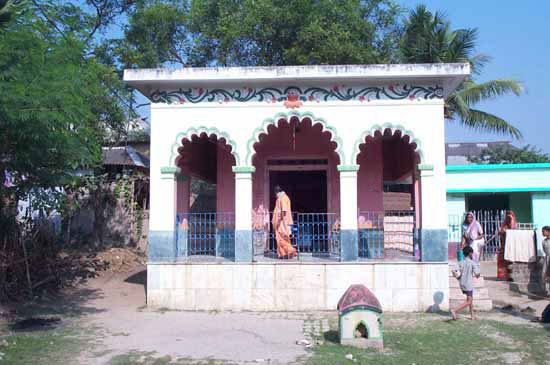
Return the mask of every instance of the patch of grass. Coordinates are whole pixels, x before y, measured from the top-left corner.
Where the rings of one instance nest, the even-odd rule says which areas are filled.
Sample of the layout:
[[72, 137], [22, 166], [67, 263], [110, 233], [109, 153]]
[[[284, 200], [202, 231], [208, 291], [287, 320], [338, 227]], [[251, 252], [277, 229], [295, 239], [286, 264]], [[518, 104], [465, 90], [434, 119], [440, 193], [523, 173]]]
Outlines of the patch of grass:
[[173, 311], [169, 308], [165, 307], [161, 307], [157, 309], [156, 308], [156, 312], [162, 314], [167, 313], [165, 312], [169, 312]]
[[144, 352], [135, 351], [114, 356], [108, 363], [108, 365], [230, 365], [231, 363], [222, 360], [210, 359], [198, 359], [182, 358], [174, 359], [169, 356], [159, 357], [155, 356], [156, 352]]
[[77, 357], [82, 347], [82, 342], [75, 330], [68, 328], [59, 328], [42, 331], [35, 331], [28, 333], [19, 333], [3, 337], [2, 339], [8, 341], [8, 346], [0, 348], [4, 355], [2, 360], [7, 364], [55, 364], [69, 362]]
[[[330, 331], [324, 333], [324, 344], [312, 349], [312, 357], [307, 360], [308, 363], [319, 365], [351, 364], [345, 357], [346, 354], [352, 354], [357, 363], [394, 364], [467, 364], [485, 362], [505, 363], [508, 361], [520, 359], [521, 363], [543, 363], [547, 361], [550, 339], [550, 333], [542, 328], [525, 325], [510, 325], [499, 322], [482, 320], [478, 321], [461, 320], [452, 322], [433, 314], [404, 315], [407, 325], [403, 325], [403, 315], [385, 314], [388, 318], [384, 325], [384, 350], [363, 350], [351, 347], [341, 346], [338, 342], [338, 334], [335, 327]], [[499, 334], [506, 336], [510, 341], [498, 341]]]

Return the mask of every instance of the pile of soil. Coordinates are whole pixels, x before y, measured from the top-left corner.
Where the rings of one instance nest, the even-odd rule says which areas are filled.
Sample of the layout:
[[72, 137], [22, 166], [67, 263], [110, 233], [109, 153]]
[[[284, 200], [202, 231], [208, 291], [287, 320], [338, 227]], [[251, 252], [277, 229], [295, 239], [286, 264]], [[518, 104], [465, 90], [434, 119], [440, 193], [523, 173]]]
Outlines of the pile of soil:
[[140, 250], [125, 248], [111, 248], [97, 254], [99, 261], [107, 265], [105, 270], [109, 272], [119, 272], [124, 273], [133, 271], [137, 267], [142, 266], [146, 264], [146, 258], [144, 252]]

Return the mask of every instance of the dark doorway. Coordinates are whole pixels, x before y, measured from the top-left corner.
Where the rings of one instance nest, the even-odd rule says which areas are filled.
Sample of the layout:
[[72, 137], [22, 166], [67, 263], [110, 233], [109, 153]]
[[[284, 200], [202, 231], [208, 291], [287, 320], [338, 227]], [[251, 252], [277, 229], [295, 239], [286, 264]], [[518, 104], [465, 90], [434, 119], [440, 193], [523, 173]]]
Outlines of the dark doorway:
[[466, 196], [466, 203], [468, 211], [495, 210], [509, 210], [509, 194], [473, 194]]
[[274, 187], [279, 184], [291, 200], [291, 204], [293, 212], [302, 213], [327, 213], [327, 175], [326, 171], [270, 171], [269, 176], [270, 186], [269, 184], [270, 194], [270, 208], [273, 209], [275, 201]]

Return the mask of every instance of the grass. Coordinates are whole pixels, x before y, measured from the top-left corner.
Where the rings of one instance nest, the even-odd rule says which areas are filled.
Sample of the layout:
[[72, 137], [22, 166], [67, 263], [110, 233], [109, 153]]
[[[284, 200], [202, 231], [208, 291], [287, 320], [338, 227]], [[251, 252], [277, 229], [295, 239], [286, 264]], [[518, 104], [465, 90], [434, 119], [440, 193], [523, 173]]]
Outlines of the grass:
[[37, 331], [25, 333], [18, 333], [2, 337], [1, 340], [6, 340], [9, 346], [0, 347], [0, 350], [4, 355], [1, 361], [7, 364], [46, 364], [71, 363], [79, 353], [83, 345], [82, 340], [79, 334], [75, 329], [66, 327], [62, 328], [52, 329], [41, 331]]
[[339, 345], [336, 328], [324, 333], [324, 344], [313, 348], [312, 355], [306, 362], [317, 365], [326, 364], [349, 364], [353, 362], [345, 358], [345, 354], [352, 354], [357, 363], [390, 364], [453, 364], [500, 363], [545, 364], [549, 364], [550, 338], [550, 331], [541, 327], [515, 324], [511, 325], [502, 322], [483, 320], [473, 322], [468, 320], [451, 321], [437, 315], [423, 314], [387, 314], [384, 323], [384, 351], [364, 350]]
[[116, 355], [109, 361], [108, 365], [220, 365], [231, 364], [225, 361], [212, 359], [194, 359], [184, 358], [174, 359], [170, 356], [156, 357], [154, 352], [144, 352], [134, 351], [124, 354]]

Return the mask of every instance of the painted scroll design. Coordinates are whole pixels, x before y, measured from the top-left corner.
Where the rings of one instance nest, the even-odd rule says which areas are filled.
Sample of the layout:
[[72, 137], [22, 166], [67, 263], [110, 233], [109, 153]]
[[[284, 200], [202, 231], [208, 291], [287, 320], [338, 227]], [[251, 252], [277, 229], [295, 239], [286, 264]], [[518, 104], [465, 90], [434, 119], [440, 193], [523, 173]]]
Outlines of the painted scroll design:
[[353, 101], [368, 102], [372, 100], [402, 100], [439, 99], [443, 98], [443, 87], [438, 85], [432, 86], [426, 86], [403, 84], [397, 84], [386, 86], [352, 87], [340, 86], [336, 85], [330, 88], [316, 87], [301, 88], [296, 86], [291, 86], [281, 89], [269, 87], [259, 89], [248, 87], [237, 89], [212, 89], [196, 88], [180, 89], [172, 91], [164, 91], [156, 90], [149, 96], [154, 103], [181, 104], [189, 103], [194, 104], [205, 102], [216, 102], [220, 104], [234, 102], [261, 102], [274, 103], [283, 102], [287, 108], [298, 108], [305, 102], [338, 101]]

